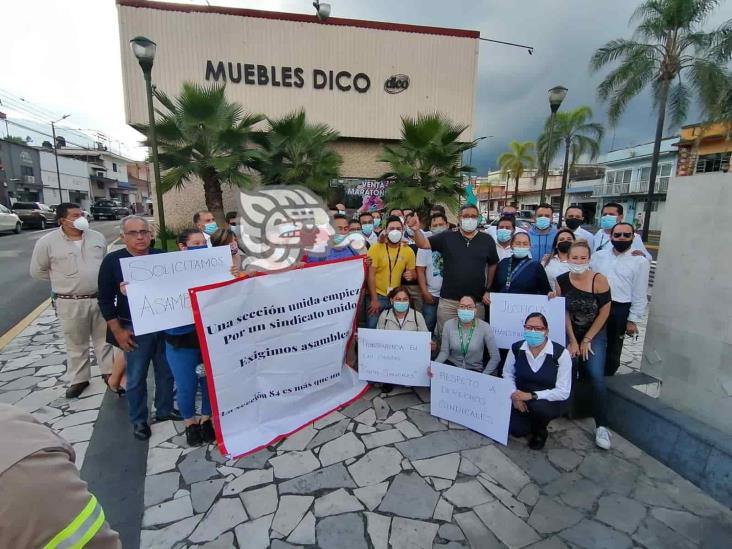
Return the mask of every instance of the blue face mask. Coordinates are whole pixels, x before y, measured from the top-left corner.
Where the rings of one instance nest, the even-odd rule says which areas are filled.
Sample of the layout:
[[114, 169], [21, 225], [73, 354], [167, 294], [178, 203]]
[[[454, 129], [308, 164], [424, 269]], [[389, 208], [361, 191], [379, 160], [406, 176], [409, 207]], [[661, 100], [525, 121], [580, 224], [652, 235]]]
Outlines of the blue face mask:
[[524, 333], [524, 338], [529, 346], [534, 347], [541, 345], [545, 340], [545, 335], [541, 332], [525, 330]]
[[374, 218], [373, 225], [376, 228], [380, 227], [381, 223], [381, 219], [379, 218]]
[[186, 250], [192, 250], [205, 249], [209, 246], [205, 245], [201, 245], [197, 246], [188, 246], [187, 245]]
[[496, 231], [498, 241], [502, 243], [504, 243], [510, 240], [513, 234], [511, 230], [503, 228], [501, 228]]
[[409, 308], [409, 304], [408, 302], [398, 301], [394, 301], [392, 305], [396, 313], [406, 313]]
[[617, 223], [617, 216], [613, 215], [603, 215], [601, 218], [601, 229], [605, 230], [609, 230], [613, 228]]
[[362, 227], [362, 231], [364, 235], [368, 236], [372, 234], [374, 228], [374, 224], [363, 224]]
[[527, 258], [530, 252], [530, 248], [517, 247], [513, 247], [512, 252], [513, 256], [517, 257], [518, 258]]
[[544, 230], [550, 227], [551, 223], [551, 219], [544, 217], [538, 217], [535, 224], [538, 229], [540, 230]]
[[218, 228], [217, 224], [216, 222], [212, 222], [204, 225], [204, 232], [209, 235], [213, 234]]
[[338, 244], [336, 245], [343, 243], [343, 242], [348, 235], [344, 234], [335, 234], [333, 238], [335, 244]]
[[475, 319], [475, 310], [458, 309], [457, 314], [460, 321], [465, 323], [470, 322]]

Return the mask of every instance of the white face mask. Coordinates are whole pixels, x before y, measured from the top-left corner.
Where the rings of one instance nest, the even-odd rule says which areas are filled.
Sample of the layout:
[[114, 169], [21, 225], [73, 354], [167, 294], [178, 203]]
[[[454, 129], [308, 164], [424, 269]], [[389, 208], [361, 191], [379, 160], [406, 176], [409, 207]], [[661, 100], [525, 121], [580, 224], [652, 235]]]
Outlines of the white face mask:
[[388, 232], [387, 236], [390, 242], [395, 243], [393, 244], [399, 243], [402, 239], [402, 232], [398, 230], [392, 230]]
[[575, 274], [581, 274], [587, 271], [590, 267], [589, 263], [567, 263], [567, 268], [568, 266], [569, 271]]
[[478, 218], [462, 218], [460, 222], [461, 224], [461, 228], [466, 232], [472, 232], [476, 230], [478, 225]]
[[84, 231], [89, 229], [89, 224], [88, 220], [84, 217], [80, 217], [75, 219], [72, 223], [72, 224], [77, 230]]

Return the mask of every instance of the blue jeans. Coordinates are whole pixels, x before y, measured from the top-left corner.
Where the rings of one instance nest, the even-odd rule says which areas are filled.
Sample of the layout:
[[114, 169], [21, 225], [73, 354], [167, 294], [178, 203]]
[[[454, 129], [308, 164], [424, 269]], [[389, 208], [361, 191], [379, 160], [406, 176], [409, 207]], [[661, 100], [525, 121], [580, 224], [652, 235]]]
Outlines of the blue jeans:
[[174, 380], [164, 354], [164, 343], [162, 331], [148, 334], [134, 336], [137, 347], [131, 352], [125, 352], [127, 381], [128, 417], [133, 424], [148, 421], [147, 392], [147, 375], [150, 362], [153, 362], [155, 381], [155, 394], [154, 401], [157, 416], [168, 416], [173, 410], [173, 392]]
[[593, 414], [595, 421], [596, 427], [607, 426], [606, 414], [607, 400], [607, 393], [605, 377], [605, 367], [607, 348], [607, 333], [604, 327], [593, 339], [591, 345], [594, 354], [590, 354], [588, 360], [579, 359], [579, 365], [583, 372], [590, 380], [592, 390]]
[[[377, 326], [379, 316], [382, 311], [391, 308], [391, 304], [389, 298], [385, 296], [378, 295], [378, 301], [381, 307], [379, 314], [373, 315], [369, 313], [367, 315], [366, 327], [370, 329], [375, 329]], [[370, 304], [370, 298], [369, 301]]]
[[174, 347], [166, 341], [165, 348], [165, 353], [177, 387], [176, 398], [179, 410], [184, 419], [190, 419], [195, 417], [195, 402], [197, 390], [200, 385], [202, 394], [201, 415], [208, 416], [212, 415], [207, 385], [205, 377], [199, 377], [196, 372], [196, 367], [203, 362], [200, 349]]
[[437, 318], [437, 310], [439, 302], [439, 297], [433, 297], [434, 304], [429, 304], [425, 301], [423, 301], [422, 309], [422, 313], [427, 327], [430, 332], [434, 332], [436, 324]]

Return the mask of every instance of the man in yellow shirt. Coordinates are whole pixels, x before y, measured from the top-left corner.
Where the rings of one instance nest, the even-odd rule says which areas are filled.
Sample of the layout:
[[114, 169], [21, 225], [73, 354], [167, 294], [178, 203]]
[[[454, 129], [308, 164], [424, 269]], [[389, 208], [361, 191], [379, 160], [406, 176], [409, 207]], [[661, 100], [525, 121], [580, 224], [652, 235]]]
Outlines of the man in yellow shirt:
[[367, 328], [375, 329], [381, 311], [391, 306], [388, 297], [390, 290], [400, 285], [402, 277], [408, 281], [416, 279], [416, 258], [414, 252], [406, 243], [402, 242], [403, 236], [403, 224], [399, 217], [390, 216], [383, 232], [387, 235], [385, 242], [376, 242], [369, 248], [368, 255], [372, 262], [369, 268], [368, 279], [368, 286], [370, 297], [370, 302], [367, 312]]

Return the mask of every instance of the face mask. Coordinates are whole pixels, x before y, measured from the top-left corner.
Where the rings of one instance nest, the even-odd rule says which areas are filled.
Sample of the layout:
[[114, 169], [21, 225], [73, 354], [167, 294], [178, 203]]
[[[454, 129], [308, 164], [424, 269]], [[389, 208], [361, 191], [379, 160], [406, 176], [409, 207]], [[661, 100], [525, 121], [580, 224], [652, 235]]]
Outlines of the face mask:
[[377, 228], [380, 227], [381, 223], [381, 219], [379, 218], [374, 218], [373, 223], [373, 227]]
[[556, 247], [559, 252], [564, 253], [568, 253], [572, 243], [571, 241], [563, 241], [558, 243]]
[[399, 243], [402, 239], [402, 232], [397, 230], [392, 230], [388, 232], [387, 236], [390, 242], [394, 244]]
[[409, 308], [409, 302], [395, 301], [392, 303], [394, 310], [398, 313], [406, 313]]
[[527, 258], [530, 252], [530, 248], [514, 247], [512, 250], [513, 257], [514, 256], [518, 258]]
[[510, 240], [513, 234], [513, 231], [508, 229], [502, 228], [496, 230], [496, 232], [498, 241], [502, 243], [504, 243]]
[[525, 330], [524, 333], [524, 338], [527, 343], [530, 347], [535, 347], [542, 344], [545, 339], [544, 333], [535, 331]]
[[622, 241], [616, 240], [611, 241], [611, 242], [613, 246], [617, 251], [621, 253], [625, 252], [631, 248], [632, 244], [632, 240]]
[[457, 314], [460, 321], [465, 323], [470, 322], [475, 318], [475, 310], [470, 310], [458, 309]]
[[582, 222], [580, 219], [572, 218], [564, 220], [566, 225], [570, 230], [574, 231], [578, 228], [579, 228]]
[[550, 219], [545, 217], [538, 217], [535, 224], [538, 229], [540, 230], [544, 230], [550, 227], [551, 223]]
[[204, 226], [204, 232], [209, 235], [213, 234], [218, 228], [217, 224], [216, 222], [212, 222], [210, 223], [206, 223]]
[[568, 263], [567, 266], [570, 272], [577, 274], [581, 274], [587, 271], [590, 267], [589, 263], [584, 263], [578, 264], [572, 263]]
[[333, 238], [335, 244], [337, 245], [342, 244], [345, 239], [348, 235], [342, 234], [335, 234]]
[[478, 225], [478, 218], [462, 218], [460, 222], [461, 224], [461, 228], [466, 232], [472, 232], [476, 230]]
[[363, 224], [362, 227], [362, 233], [368, 236], [372, 234], [374, 228], [374, 224]]
[[75, 219], [72, 223], [72, 224], [77, 230], [84, 231], [89, 229], [89, 224], [88, 220], [84, 217], [80, 217]]
[[601, 223], [600, 225], [603, 230], [608, 230], [612, 229], [617, 222], [617, 216], [613, 215], [603, 215], [601, 218]]
[[192, 250], [205, 249], [209, 246], [205, 245], [201, 245], [197, 246], [188, 246], [187, 245], [186, 250]]
[[431, 228], [432, 235], [439, 234], [445, 231], [447, 229], [444, 227], [437, 227], [432, 229]]

